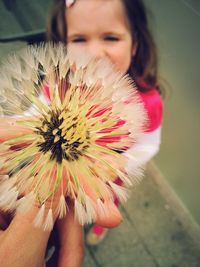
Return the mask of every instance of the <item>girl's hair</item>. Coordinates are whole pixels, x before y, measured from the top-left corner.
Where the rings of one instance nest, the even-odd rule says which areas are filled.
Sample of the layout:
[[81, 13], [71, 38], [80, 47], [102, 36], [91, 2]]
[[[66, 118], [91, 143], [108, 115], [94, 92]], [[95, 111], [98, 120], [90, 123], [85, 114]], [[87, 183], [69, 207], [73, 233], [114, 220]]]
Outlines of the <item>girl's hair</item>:
[[[157, 50], [151, 33], [149, 28], [147, 14], [146, 9], [144, 5], [143, 0], [121, 0], [123, 4], [131, 27], [132, 35], [133, 40], [137, 42], [137, 50], [135, 55], [130, 66], [129, 73], [135, 81], [137, 86], [140, 91], [147, 91], [154, 86], [159, 91], [158, 77], [157, 68], [158, 70], [157, 54]], [[66, 7], [65, 0], [54, 0], [53, 3], [52, 10], [47, 22], [47, 39], [56, 42], [67, 42], [67, 27], [65, 17], [65, 11]]]

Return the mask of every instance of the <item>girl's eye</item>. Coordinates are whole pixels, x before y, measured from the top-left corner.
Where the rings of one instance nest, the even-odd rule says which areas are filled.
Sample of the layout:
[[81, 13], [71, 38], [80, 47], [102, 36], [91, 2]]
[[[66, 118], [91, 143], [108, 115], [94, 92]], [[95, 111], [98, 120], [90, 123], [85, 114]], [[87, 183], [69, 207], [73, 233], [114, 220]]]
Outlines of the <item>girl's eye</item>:
[[109, 41], [114, 42], [115, 41], [119, 41], [119, 38], [114, 36], [108, 36], [104, 37], [104, 39], [105, 41]]
[[86, 38], [79, 37], [76, 38], [71, 40], [72, 43], [79, 43], [87, 41], [84, 39]]

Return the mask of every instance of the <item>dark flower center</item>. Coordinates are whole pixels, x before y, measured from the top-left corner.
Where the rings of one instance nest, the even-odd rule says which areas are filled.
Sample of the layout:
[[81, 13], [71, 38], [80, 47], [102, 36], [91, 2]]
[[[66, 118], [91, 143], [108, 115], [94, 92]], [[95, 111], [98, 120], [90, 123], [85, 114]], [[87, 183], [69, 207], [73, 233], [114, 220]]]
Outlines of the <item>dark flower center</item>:
[[70, 161], [74, 161], [79, 159], [83, 154], [89, 146], [89, 131], [87, 130], [86, 119], [68, 110], [62, 110], [64, 111], [57, 110], [53, 110], [47, 115], [43, 115], [40, 121], [41, 126], [37, 127], [36, 133], [41, 136], [41, 140], [38, 144], [39, 150], [44, 153], [51, 152], [50, 159], [55, 160], [59, 163], [62, 163], [63, 159]]

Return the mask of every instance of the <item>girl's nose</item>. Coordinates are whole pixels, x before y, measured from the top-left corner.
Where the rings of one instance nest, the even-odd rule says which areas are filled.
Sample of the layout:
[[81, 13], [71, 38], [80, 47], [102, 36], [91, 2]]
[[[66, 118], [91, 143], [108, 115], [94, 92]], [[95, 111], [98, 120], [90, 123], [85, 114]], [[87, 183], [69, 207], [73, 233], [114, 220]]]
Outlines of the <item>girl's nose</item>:
[[93, 56], [96, 58], [100, 59], [106, 57], [106, 52], [104, 47], [101, 43], [97, 42], [91, 42], [90, 44], [89, 42], [87, 49], [88, 47], [88, 52]]

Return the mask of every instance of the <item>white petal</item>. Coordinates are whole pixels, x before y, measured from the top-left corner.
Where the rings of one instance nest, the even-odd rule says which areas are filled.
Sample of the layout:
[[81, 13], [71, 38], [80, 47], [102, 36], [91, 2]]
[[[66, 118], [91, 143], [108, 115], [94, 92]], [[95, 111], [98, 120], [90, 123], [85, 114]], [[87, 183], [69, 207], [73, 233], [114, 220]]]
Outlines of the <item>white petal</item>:
[[49, 209], [48, 213], [43, 226], [45, 231], [51, 231], [53, 228], [54, 223], [53, 220], [53, 214], [52, 209]]
[[97, 202], [97, 211], [99, 215], [101, 218], [105, 218], [108, 217], [109, 213], [109, 212], [104, 204], [101, 200], [102, 199], [98, 199]]
[[43, 223], [44, 219], [45, 211], [45, 204], [43, 204], [40, 208], [34, 220], [34, 226], [37, 227], [41, 227]]
[[64, 195], [60, 195], [62, 196], [60, 197], [57, 209], [57, 213], [59, 217], [59, 218], [63, 218], [66, 214], [67, 210], [66, 201]]
[[128, 200], [129, 193], [128, 189], [127, 189], [122, 186], [116, 184], [111, 181], [109, 181], [109, 183], [115, 194], [118, 198], [119, 198], [120, 202], [126, 202], [127, 198]]
[[93, 201], [87, 196], [86, 197], [85, 203], [86, 207], [87, 219], [87, 223], [93, 223], [91, 222], [95, 221], [96, 217], [96, 213], [94, 207]]
[[0, 199], [0, 207], [5, 211], [11, 211], [16, 208], [17, 202], [17, 198], [19, 193], [15, 187], [13, 189], [12, 187], [9, 191], [5, 191], [5, 192], [1, 194]]
[[75, 217], [81, 225], [84, 225], [87, 221], [87, 215], [85, 209], [81, 203], [79, 201], [75, 200]]

